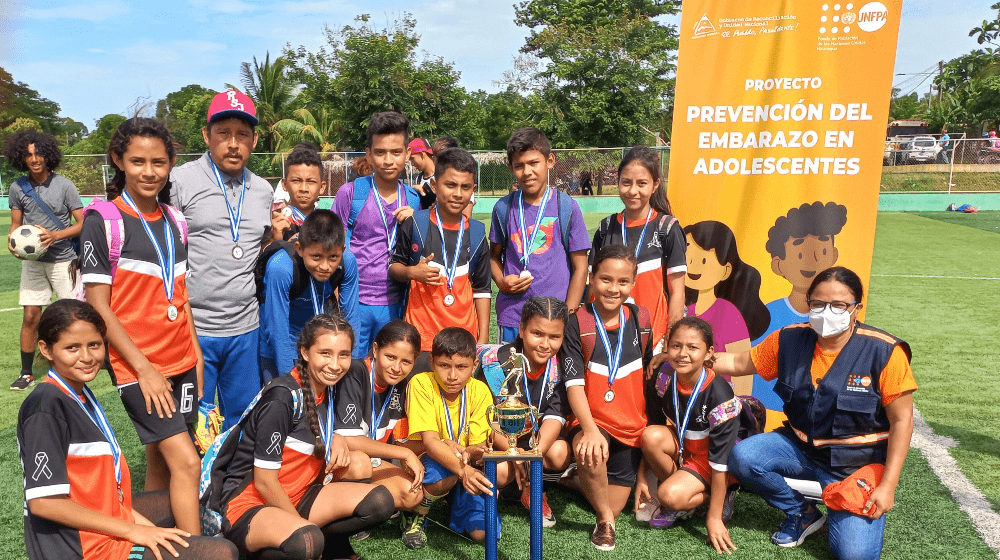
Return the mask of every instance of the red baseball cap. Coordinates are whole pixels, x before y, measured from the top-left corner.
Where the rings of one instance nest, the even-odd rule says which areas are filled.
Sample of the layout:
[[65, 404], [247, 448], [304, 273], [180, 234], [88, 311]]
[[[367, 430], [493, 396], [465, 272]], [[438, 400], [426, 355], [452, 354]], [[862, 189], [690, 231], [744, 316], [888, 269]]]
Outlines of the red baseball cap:
[[422, 138], [417, 137], [409, 142], [408, 147], [410, 149], [411, 155], [414, 154], [425, 152], [433, 155], [433, 150], [426, 140]]
[[253, 126], [257, 126], [258, 122], [256, 115], [255, 106], [252, 100], [245, 94], [237, 90], [231, 89], [215, 95], [210, 104], [207, 115], [207, 122], [211, 123], [224, 119], [233, 117], [242, 119]]

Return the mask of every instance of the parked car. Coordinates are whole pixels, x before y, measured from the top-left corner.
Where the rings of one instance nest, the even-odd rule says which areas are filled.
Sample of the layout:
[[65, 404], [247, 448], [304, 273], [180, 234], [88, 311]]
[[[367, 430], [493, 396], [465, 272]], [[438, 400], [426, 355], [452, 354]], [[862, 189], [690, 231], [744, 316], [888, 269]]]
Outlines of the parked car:
[[939, 152], [943, 149], [939, 144], [936, 139], [930, 136], [917, 136], [907, 145], [906, 158], [907, 162], [912, 162], [933, 163], [937, 160]]

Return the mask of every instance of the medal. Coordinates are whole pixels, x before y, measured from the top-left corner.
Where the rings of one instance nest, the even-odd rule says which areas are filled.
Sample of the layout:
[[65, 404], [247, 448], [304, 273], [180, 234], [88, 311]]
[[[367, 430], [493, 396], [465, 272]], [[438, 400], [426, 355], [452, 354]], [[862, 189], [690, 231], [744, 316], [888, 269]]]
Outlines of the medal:
[[679, 417], [680, 412], [678, 390], [677, 372], [674, 373], [672, 381], [673, 401], [675, 416], [674, 420], [678, 431], [678, 438], [679, 444], [678, 457], [679, 463], [683, 464], [683, 455], [686, 431], [690, 418], [690, 413], [706, 379], [707, 375], [707, 370], [703, 367], [695, 386], [689, 398], [683, 419]]
[[614, 398], [615, 394], [613, 390], [612, 389], [608, 389], [608, 391], [604, 394], [604, 398], [605, 402], [610, 403]]
[[524, 278], [533, 278], [533, 276], [529, 270], [525, 269], [520, 272], [519, 277]]
[[290, 206], [286, 206], [284, 207], [283, 207], [281, 212], [285, 217], [290, 218], [291, 218], [292, 214], [292, 210]]
[[550, 188], [546, 185], [535, 219], [534, 227], [529, 238], [527, 234], [526, 229], [524, 214], [523, 191], [519, 191], [518, 202], [518, 209], [519, 223], [522, 245], [522, 253], [521, 260], [524, 268], [527, 269], [530, 256], [533, 249], [534, 243], [540, 229], [541, 221], [544, 216], [546, 207], [552, 192]]
[[305, 220], [306, 216], [302, 211], [297, 208], [293, 206], [286, 206], [283, 211], [290, 221], [293, 225], [301, 226]]
[[331, 483], [333, 480], [333, 475], [332, 473], [328, 473], [324, 478], [323, 483], [323, 485], [327, 485]]
[[229, 201], [227, 193], [220, 174], [209, 153], [209, 162], [213, 171], [227, 207], [229, 218], [232, 240], [237, 245], [233, 248], [232, 253], [233, 257], [238, 260], [242, 258], [243, 254], [243, 250], [238, 246], [240, 232], [239, 227], [241, 220], [243, 200], [246, 190], [246, 172], [245, 167], [242, 171], [242, 184], [237, 207], [235, 211]]
[[372, 457], [371, 462], [373, 468], [378, 468], [382, 463], [382, 459], [380, 458], [373, 458]]
[[[650, 206], [645, 223], [642, 229], [640, 237], [635, 249], [635, 254], [637, 258], [642, 247], [647, 227], [652, 217], [653, 212], [653, 208]], [[626, 218], [624, 210], [621, 215], [621, 232], [623, 240], [623, 244], [627, 246], [628, 244], [627, 239]]]
[[137, 214], [147, 236], [153, 246], [158, 260], [160, 277], [163, 283], [166, 299], [168, 303], [167, 316], [170, 321], [176, 320], [178, 314], [177, 309], [172, 303], [172, 298], [174, 290], [175, 262], [175, 252], [174, 237], [168, 222], [167, 211], [161, 208], [164, 240], [166, 246], [165, 250], [161, 248], [147, 221], [127, 191], [123, 191], [121, 195], [122, 200]]
[[623, 346], [625, 320], [624, 307], [619, 307], [619, 330], [616, 348], [613, 354], [612, 353], [608, 335], [603, 321], [596, 308], [596, 304], [591, 304], [595, 320], [596, 329], [608, 359], [608, 380], [609, 388], [604, 397], [605, 402], [611, 402], [615, 397], [612, 387], [617, 375], [619, 369]]
[[446, 306], [451, 306], [455, 303], [456, 299], [452, 292], [455, 279], [457, 273], [458, 261], [462, 247], [462, 243], [466, 226], [466, 217], [462, 215], [459, 229], [457, 235], [457, 240], [454, 255], [449, 265], [447, 246], [445, 238], [445, 232], [437, 205], [435, 205], [435, 215], [441, 240], [441, 244], [442, 260], [445, 266], [445, 270], [447, 281], [447, 287], [449, 292], [444, 298], [444, 302]]

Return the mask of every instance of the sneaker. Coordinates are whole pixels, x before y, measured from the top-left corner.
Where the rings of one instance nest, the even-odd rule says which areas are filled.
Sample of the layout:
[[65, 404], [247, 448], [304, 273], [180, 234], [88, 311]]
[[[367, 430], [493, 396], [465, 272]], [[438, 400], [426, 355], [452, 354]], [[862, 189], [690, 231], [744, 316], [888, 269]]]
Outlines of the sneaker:
[[10, 386], [10, 390], [24, 390], [32, 387], [35, 383], [34, 377], [29, 373], [22, 373]]
[[739, 484], [734, 483], [728, 487], [723, 504], [722, 517], [722, 521], [727, 524], [731, 519], [734, 513], [735, 500], [739, 490]]
[[612, 522], [599, 522], [596, 525], [590, 539], [591, 544], [597, 549], [603, 551], [610, 551], [615, 549], [615, 537], [616, 531]]
[[781, 547], [795, 547], [800, 545], [804, 541], [806, 537], [820, 529], [826, 520], [826, 516], [813, 506], [812, 511], [801, 514], [788, 515], [777, 531], [771, 536], [771, 542]]
[[[542, 493], [542, 526], [545, 528], [553, 527], [556, 523], [556, 519], [547, 501], [547, 493]], [[524, 507], [530, 511], [530, 490], [526, 487], [522, 493], [520, 501]]]
[[654, 497], [651, 501], [641, 503], [635, 513], [635, 518], [637, 522], [648, 523], [656, 512], [660, 505], [657, 498]]
[[401, 527], [403, 532], [402, 539], [407, 548], [414, 549], [419, 549], [425, 547], [427, 543], [426, 530], [426, 516], [408, 512], [401, 515]]
[[649, 521], [650, 526], [654, 528], [663, 529], [669, 528], [679, 520], [684, 519], [692, 514], [694, 510], [680, 511], [669, 510], [661, 506], [657, 510], [651, 517]]
[[371, 536], [371, 531], [362, 531], [357, 533], [356, 533], [349, 538], [354, 541], [362, 541], [366, 539]]

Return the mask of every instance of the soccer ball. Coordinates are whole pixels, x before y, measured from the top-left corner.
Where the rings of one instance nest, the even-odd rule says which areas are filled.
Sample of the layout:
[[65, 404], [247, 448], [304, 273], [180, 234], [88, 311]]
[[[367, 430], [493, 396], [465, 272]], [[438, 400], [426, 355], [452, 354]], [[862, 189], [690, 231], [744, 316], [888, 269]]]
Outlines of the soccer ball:
[[36, 260], [45, 254], [46, 248], [42, 246], [40, 235], [42, 231], [39, 227], [32, 225], [24, 225], [11, 232], [10, 239], [10, 243], [19, 259]]

